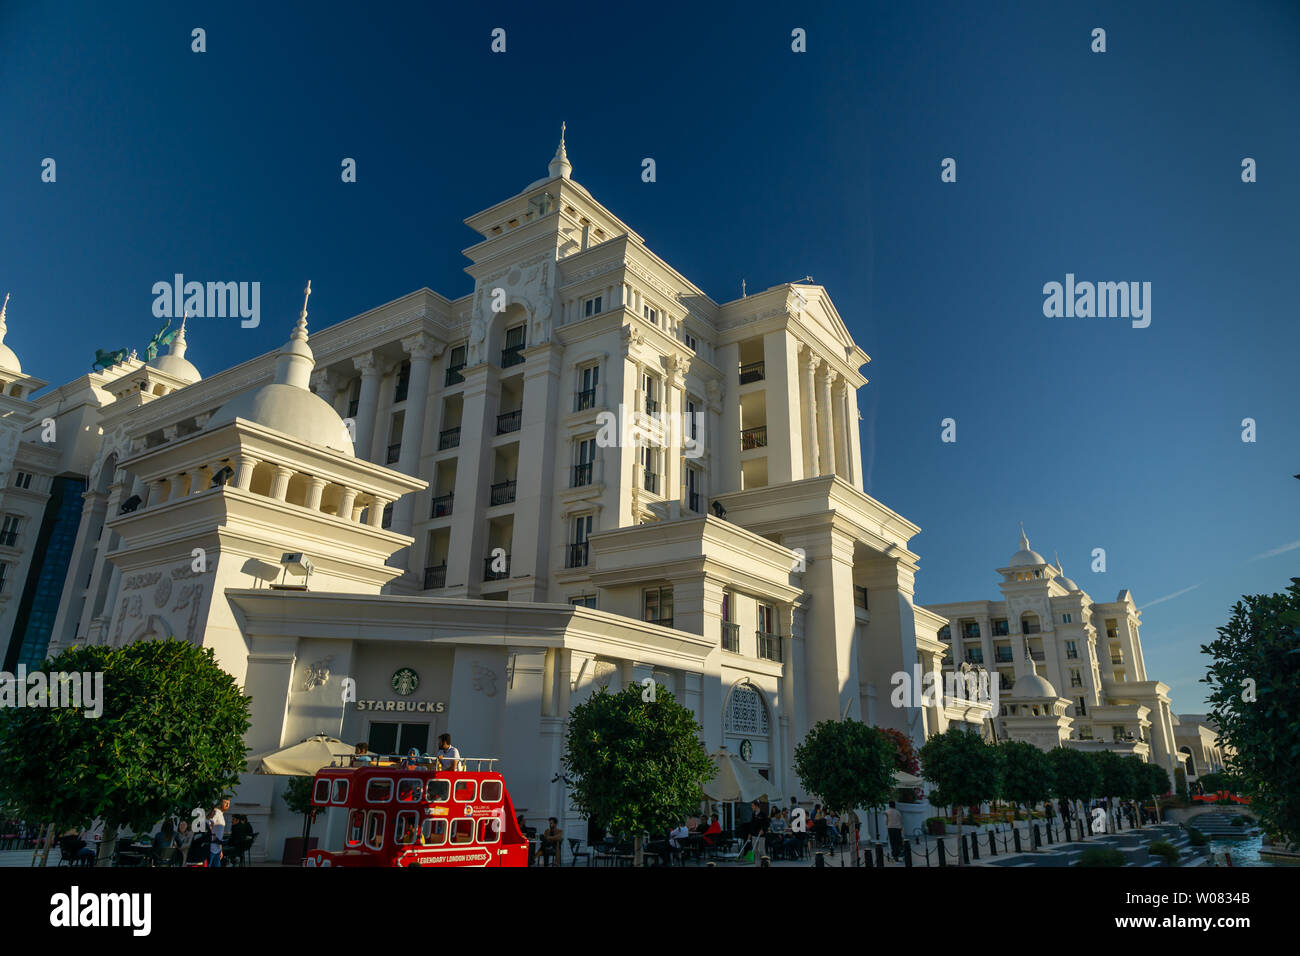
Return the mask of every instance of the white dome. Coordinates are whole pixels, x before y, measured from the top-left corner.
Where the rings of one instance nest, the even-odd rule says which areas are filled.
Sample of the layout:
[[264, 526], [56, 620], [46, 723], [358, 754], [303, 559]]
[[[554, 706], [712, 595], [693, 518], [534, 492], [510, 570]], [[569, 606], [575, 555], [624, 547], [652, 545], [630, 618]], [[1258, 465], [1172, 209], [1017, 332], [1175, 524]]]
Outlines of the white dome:
[[337, 412], [322, 399], [306, 390], [292, 385], [272, 383], [233, 399], [221, 408], [210, 420], [207, 428], [216, 428], [240, 418], [281, 432], [307, 443], [331, 448], [349, 455], [354, 455], [353, 445], [345, 425]]
[[1046, 565], [1045, 559], [1035, 551], [1026, 549], [1018, 551], [1011, 559], [1008, 566], [1013, 567]]
[[201, 375], [192, 363], [186, 359], [175, 354], [170, 353], [157, 356], [147, 365], [150, 367], [182, 380], [188, 384], [192, 384], [201, 380]]
[[1070, 579], [1061, 575], [1057, 580], [1064, 588], [1071, 592], [1080, 590], [1080, 588]]
[[1021, 676], [1015, 683], [1011, 692], [1011, 696], [1019, 698], [1054, 698], [1058, 696], [1056, 690], [1048, 680], [1034, 672]]
[[12, 349], [0, 342], [0, 369], [21, 374], [22, 371], [20, 361]]

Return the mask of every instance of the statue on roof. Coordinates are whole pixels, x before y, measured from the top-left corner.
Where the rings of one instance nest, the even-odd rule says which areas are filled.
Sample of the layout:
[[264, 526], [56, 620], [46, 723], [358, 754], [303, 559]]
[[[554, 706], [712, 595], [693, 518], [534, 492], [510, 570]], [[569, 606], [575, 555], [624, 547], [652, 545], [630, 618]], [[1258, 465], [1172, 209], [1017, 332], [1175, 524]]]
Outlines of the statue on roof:
[[170, 345], [180, 329], [169, 331], [170, 318], [165, 323], [151, 339], [146, 348], [146, 361], [151, 362], [156, 358], [160, 347], [166, 345]]

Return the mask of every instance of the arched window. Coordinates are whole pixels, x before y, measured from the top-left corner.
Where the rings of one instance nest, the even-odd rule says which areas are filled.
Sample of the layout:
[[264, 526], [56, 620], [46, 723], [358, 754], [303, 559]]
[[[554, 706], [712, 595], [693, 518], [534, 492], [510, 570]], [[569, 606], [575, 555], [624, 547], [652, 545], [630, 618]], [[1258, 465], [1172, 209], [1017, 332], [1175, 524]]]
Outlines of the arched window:
[[759, 692], [751, 686], [742, 685], [733, 689], [728, 704], [726, 716], [726, 728], [729, 733], [765, 736], [769, 733], [769, 724], [766, 706]]

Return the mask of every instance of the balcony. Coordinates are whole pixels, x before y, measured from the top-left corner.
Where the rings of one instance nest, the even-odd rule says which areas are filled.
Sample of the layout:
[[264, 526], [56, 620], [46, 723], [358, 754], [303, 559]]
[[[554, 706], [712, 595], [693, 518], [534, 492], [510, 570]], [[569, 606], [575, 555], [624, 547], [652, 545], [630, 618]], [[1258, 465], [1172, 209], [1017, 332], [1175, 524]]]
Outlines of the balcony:
[[1007, 621], [993, 621], [992, 628], [993, 636], [1009, 636], [1009, 625]]
[[450, 516], [453, 512], [454, 496], [454, 492], [432, 498], [430, 518], [438, 518]]
[[588, 409], [594, 408], [596, 403], [596, 390], [594, 387], [588, 389], [582, 390], [575, 393], [574, 412], [581, 411]]
[[504, 555], [504, 569], [498, 571], [493, 569], [493, 564], [497, 559], [490, 557], [484, 559], [484, 581], [490, 581], [501, 580], [509, 577], [510, 571], [510, 554]]
[[1041, 626], [1036, 623], [1022, 623], [1022, 633], [1027, 635], [1032, 634], [1036, 634], [1041, 632]]
[[745, 451], [759, 448], [763, 448], [767, 446], [767, 428], [765, 425], [747, 429], [741, 430], [741, 450]]
[[1124, 663], [1124, 658], [1121, 656], [1115, 656], [1111, 656], [1111, 661], [1112, 665], [1117, 666], [1122, 666]]
[[1028, 653], [1031, 659], [1036, 662], [1041, 662], [1045, 661], [1045, 652], [1043, 651], [1032, 650]]
[[400, 442], [387, 446], [386, 464], [391, 464], [396, 463], [400, 458], [401, 446]]
[[765, 660], [783, 662], [781, 640], [779, 635], [765, 632], [757, 631], [758, 657]]
[[977, 664], [982, 665], [984, 661], [982, 653], [971, 653], [966, 655], [966, 661], [971, 664]]
[[996, 653], [994, 658], [997, 663], [1014, 663], [1014, 657], [1012, 651], [999, 649]]
[[497, 415], [497, 434], [500, 435], [521, 430], [522, 414], [522, 409]]
[[646, 396], [644, 402], [644, 412], [649, 415], [654, 415], [659, 413], [660, 409], [660, 402], [653, 398]]
[[739, 625], [725, 621], [721, 623], [722, 638], [721, 645], [723, 649], [735, 653], [740, 653], [740, 648]]
[[465, 364], [451, 365], [446, 369], [445, 378], [445, 386], [448, 387], [465, 382], [461, 371], [466, 367]]
[[753, 382], [765, 380], [765, 362], [760, 361], [740, 366], [739, 373], [739, 384], [743, 385]]
[[445, 562], [437, 566], [426, 567], [424, 574], [424, 590], [443, 588], [445, 587], [447, 566]]
[[592, 484], [593, 474], [593, 462], [587, 462], [572, 466], [571, 483], [571, 487], [580, 487]]
[[438, 447], [440, 451], [452, 448], [458, 447], [460, 443], [461, 430], [460, 426], [440, 431], [439, 436], [439, 443]]
[[500, 360], [500, 367], [504, 369], [523, 364], [526, 358], [522, 355], [523, 345], [512, 345], [502, 349]]
[[589, 550], [589, 542], [580, 542], [582, 543], [571, 544], [567, 546], [566, 562], [565, 568], [578, 568], [588, 566]]
[[514, 503], [516, 499], [516, 480], [509, 480], [495, 483], [490, 486], [490, 505], [494, 506]]
[[658, 475], [652, 472], [646, 471], [643, 477], [643, 485], [645, 490], [653, 493], [657, 493], [658, 485]]

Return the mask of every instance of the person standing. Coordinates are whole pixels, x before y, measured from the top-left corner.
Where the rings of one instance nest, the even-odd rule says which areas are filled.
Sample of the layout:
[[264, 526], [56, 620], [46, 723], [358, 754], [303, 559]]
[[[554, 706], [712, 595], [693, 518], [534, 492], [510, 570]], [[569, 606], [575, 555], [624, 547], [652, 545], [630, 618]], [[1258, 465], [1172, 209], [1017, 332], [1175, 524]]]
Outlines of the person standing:
[[438, 762], [438, 770], [458, 771], [460, 755], [457, 748], [452, 745], [450, 733], [444, 733], [439, 736], [439, 748], [437, 752]]
[[753, 858], [756, 865], [762, 865], [762, 859], [766, 851], [766, 836], [769, 826], [769, 818], [766, 810], [757, 800], [752, 803], [755, 814], [752, 822], [753, 844]]
[[900, 860], [902, 852], [903, 822], [901, 812], [897, 809], [895, 801], [889, 801], [888, 807], [886, 811], [885, 818], [892, 859], [896, 862]]
[[222, 845], [225, 835], [226, 828], [225, 811], [229, 810], [231, 800], [223, 797], [217, 801], [212, 810], [209, 819], [209, 827], [211, 838], [209, 853], [209, 867], [220, 867], [222, 862]]

